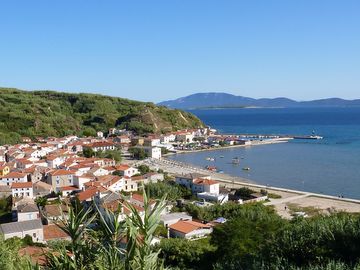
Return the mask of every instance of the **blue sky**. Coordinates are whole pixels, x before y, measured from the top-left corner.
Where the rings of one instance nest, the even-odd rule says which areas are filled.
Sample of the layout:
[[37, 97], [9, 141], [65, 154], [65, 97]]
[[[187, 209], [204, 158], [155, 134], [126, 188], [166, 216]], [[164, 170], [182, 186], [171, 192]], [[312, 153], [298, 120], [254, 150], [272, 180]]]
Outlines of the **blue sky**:
[[300, 100], [337, 96], [345, 98], [360, 98], [360, 1], [307, 0], [295, 1], [268, 0], [206, 1], [181, 0], [151, 1], [65, 1], [19, 1], [0, 1], [0, 86], [28, 89], [50, 89], [75, 92], [90, 92], [156, 102], [199, 92], [218, 91], [253, 97], [273, 97], [284, 96]]

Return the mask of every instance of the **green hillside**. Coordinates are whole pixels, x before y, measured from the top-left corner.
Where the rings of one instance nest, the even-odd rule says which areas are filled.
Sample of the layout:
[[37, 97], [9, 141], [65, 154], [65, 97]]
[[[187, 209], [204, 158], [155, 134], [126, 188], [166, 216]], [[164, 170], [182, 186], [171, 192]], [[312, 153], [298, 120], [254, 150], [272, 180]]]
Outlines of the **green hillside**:
[[149, 133], [161, 133], [186, 128], [191, 128], [203, 126], [203, 123], [196, 117], [190, 113], [179, 110], [174, 110], [161, 106], [157, 106], [152, 103], [139, 102], [121, 98], [92, 94], [80, 94], [66, 93], [51, 91], [23, 91], [16, 89], [0, 88], [0, 144], [19, 142], [22, 135], [31, 137], [40, 136], [62, 136], [71, 134], [84, 135], [94, 135], [97, 130], [106, 131], [111, 127], [127, 128], [140, 134]]

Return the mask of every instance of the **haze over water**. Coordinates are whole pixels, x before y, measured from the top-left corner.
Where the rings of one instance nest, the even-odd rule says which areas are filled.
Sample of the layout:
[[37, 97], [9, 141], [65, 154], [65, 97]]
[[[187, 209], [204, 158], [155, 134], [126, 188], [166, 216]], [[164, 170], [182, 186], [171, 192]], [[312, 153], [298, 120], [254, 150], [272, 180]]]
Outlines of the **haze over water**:
[[[324, 140], [294, 140], [289, 143], [230, 149], [175, 155], [171, 157], [173, 159], [202, 166], [213, 165], [226, 173], [247, 178], [261, 184], [314, 192], [360, 199], [360, 108], [277, 108], [275, 109], [230, 109], [208, 110], [195, 110], [191, 111], [207, 124], [216, 129], [221, 133], [234, 134], [244, 133], [310, 135], [313, 130], [319, 135], [324, 136]], [[239, 165], [231, 165], [231, 159], [236, 156], [244, 158]], [[216, 162], [205, 161], [205, 157], [216, 157]], [[242, 167], [251, 167], [250, 172], [242, 171]]]

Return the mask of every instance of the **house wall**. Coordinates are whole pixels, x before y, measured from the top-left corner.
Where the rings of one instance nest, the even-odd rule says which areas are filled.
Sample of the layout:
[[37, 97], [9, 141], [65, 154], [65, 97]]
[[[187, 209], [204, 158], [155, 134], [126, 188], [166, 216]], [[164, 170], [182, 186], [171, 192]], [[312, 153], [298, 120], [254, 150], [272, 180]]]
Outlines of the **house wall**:
[[33, 188], [12, 188], [12, 196], [15, 197], [25, 197], [32, 198], [34, 197], [33, 192]]
[[61, 187], [74, 185], [74, 175], [70, 174], [68, 175], [63, 175], [53, 176], [49, 175], [48, 180], [48, 184], [52, 185], [53, 189], [57, 191], [59, 191], [60, 186]]
[[17, 221], [23, 221], [39, 219], [40, 217], [40, 216], [39, 212], [29, 212], [25, 213], [17, 213]]
[[13, 183], [16, 182], [27, 182], [27, 176], [25, 176], [21, 178], [1, 178], [0, 181], [2, 183], [9, 186]]
[[44, 240], [43, 230], [42, 228], [40, 229], [31, 230], [25, 231], [12, 233], [8, 234], [4, 234], [4, 238], [5, 240], [13, 237], [18, 237], [22, 239], [23, 238], [27, 235], [30, 235], [32, 238], [34, 242], [43, 242]]

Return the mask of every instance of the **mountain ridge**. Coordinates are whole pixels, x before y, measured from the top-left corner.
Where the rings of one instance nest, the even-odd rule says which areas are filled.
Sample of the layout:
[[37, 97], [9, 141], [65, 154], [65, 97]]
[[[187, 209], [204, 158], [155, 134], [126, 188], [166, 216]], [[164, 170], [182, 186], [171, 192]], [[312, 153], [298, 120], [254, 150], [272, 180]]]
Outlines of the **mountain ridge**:
[[134, 131], [138, 134], [155, 133], [163, 133], [173, 131], [180, 129], [201, 127], [204, 126], [200, 119], [188, 112], [155, 105], [155, 103], [135, 101], [127, 99], [96, 94], [90, 94], [82, 93], [78, 94], [53, 91], [25, 91], [13, 88], [0, 88], [0, 144], [15, 143], [19, 142], [22, 136], [32, 137], [41, 136], [63, 136], [73, 134], [87, 136], [92, 136], [96, 135], [96, 131], [101, 131], [105, 132], [112, 127], [119, 127]]
[[341, 107], [360, 106], [360, 99], [349, 100], [338, 98], [327, 98], [308, 101], [298, 101], [284, 97], [270, 98], [261, 98], [257, 99], [253, 98], [235, 95], [223, 92], [209, 92], [205, 93], [197, 93], [176, 99], [172, 100], [169, 100], [158, 103], [158, 105], [180, 109], [194, 109], [224, 107], [296, 107]]

